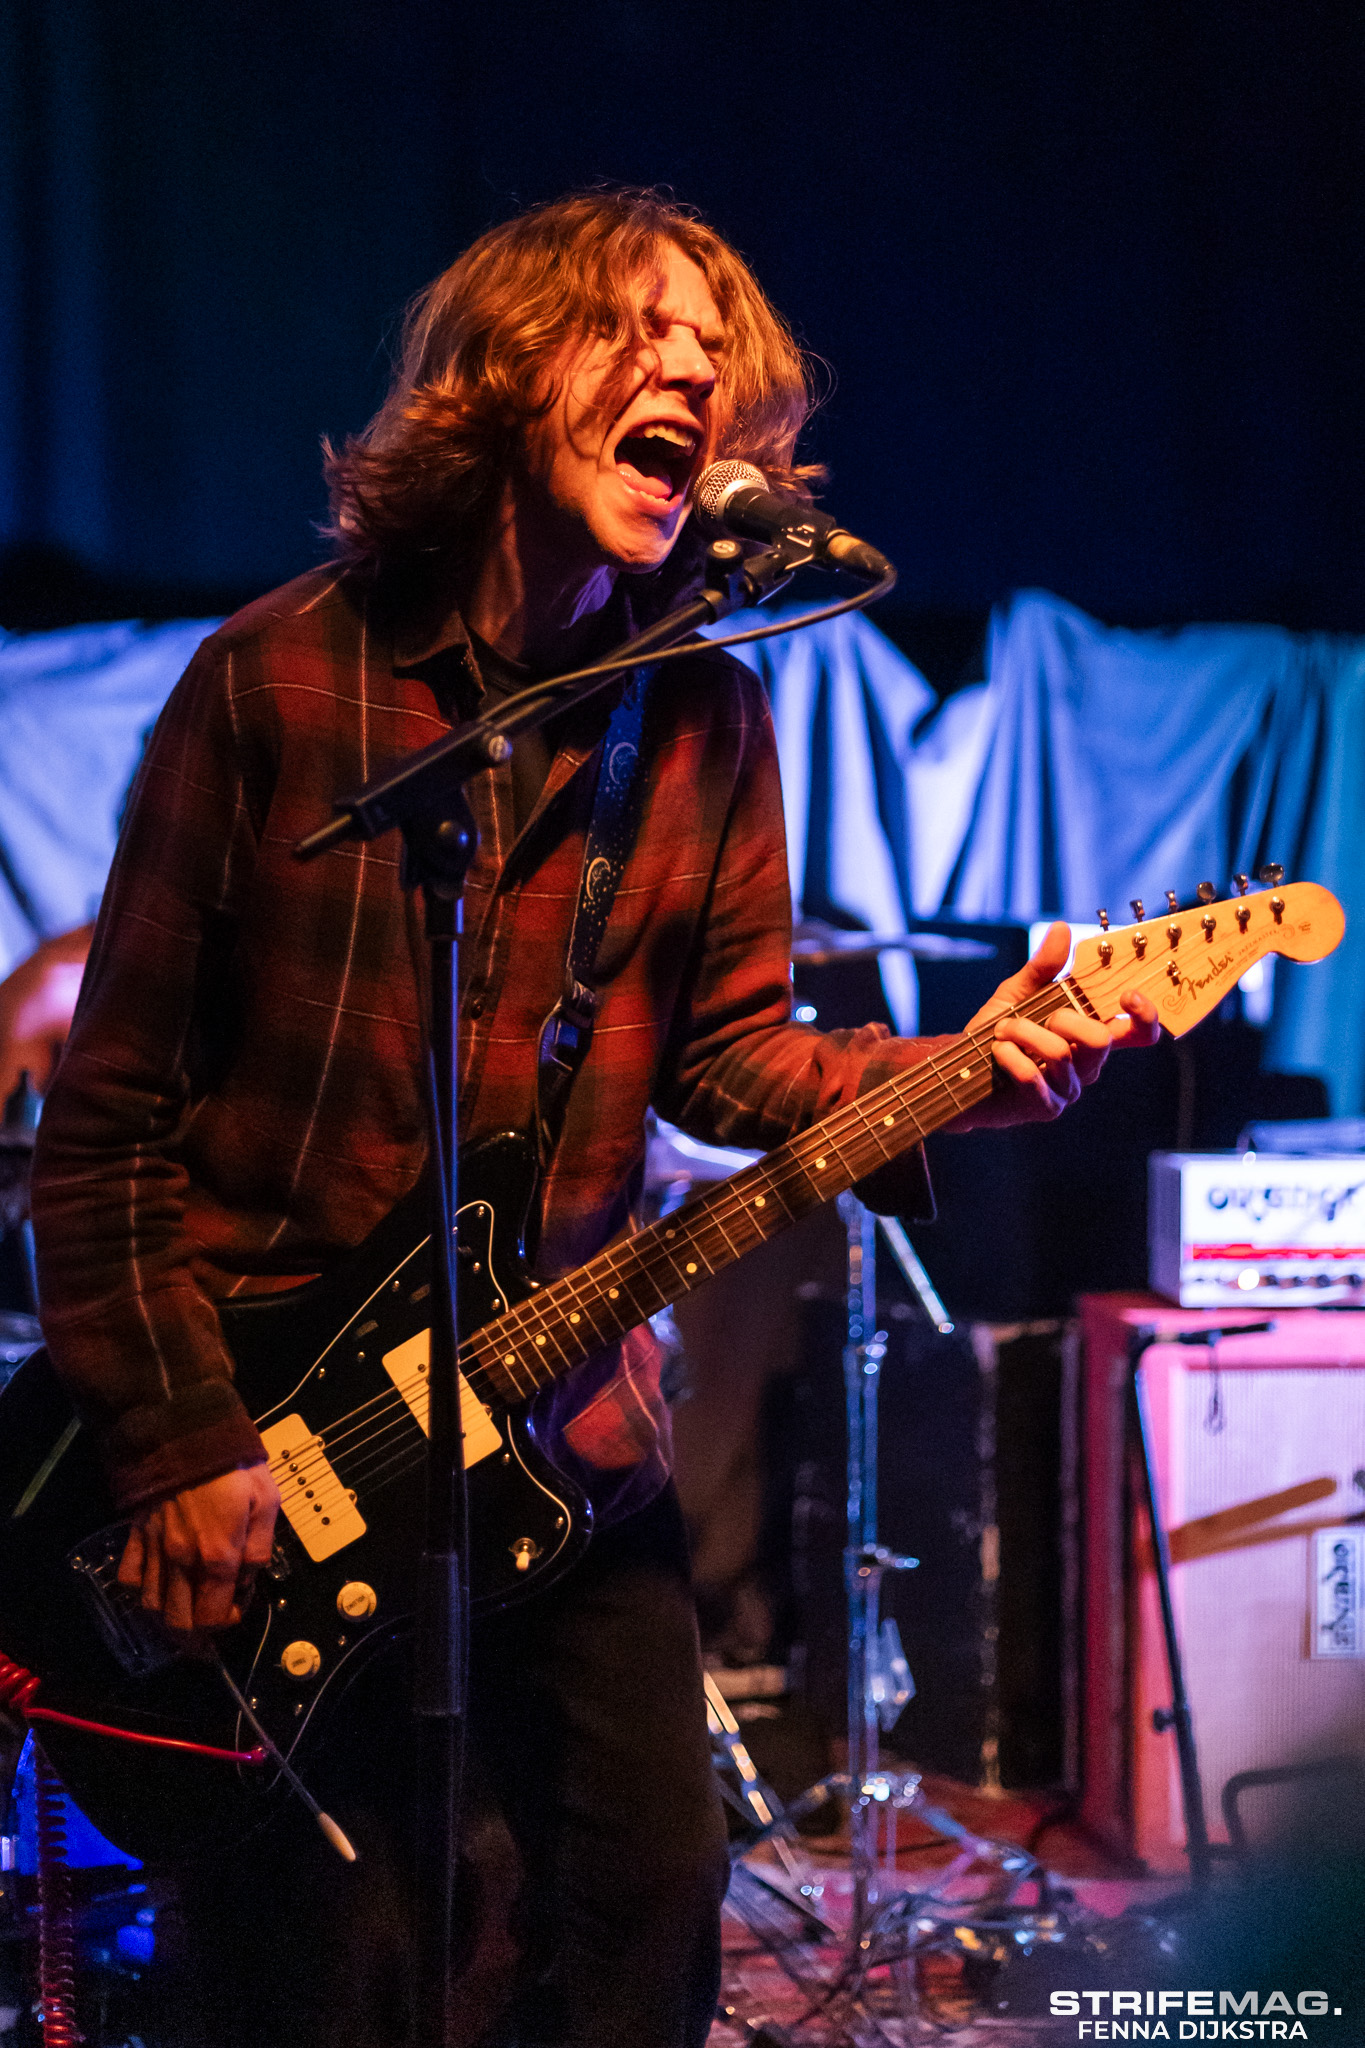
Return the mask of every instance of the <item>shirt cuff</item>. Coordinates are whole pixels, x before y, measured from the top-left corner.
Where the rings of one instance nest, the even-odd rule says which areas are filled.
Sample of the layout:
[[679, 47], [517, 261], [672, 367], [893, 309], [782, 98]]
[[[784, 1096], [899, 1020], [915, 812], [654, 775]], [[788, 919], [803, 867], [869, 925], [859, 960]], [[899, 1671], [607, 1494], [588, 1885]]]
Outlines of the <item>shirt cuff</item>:
[[930, 1223], [936, 1220], [936, 1206], [926, 1158], [922, 1145], [877, 1169], [854, 1186], [853, 1193], [869, 1209], [878, 1214], [898, 1216], [915, 1223]]
[[[880, 1167], [854, 1185], [853, 1194], [875, 1213], [900, 1216], [916, 1224], [936, 1221], [936, 1207], [926, 1159], [922, 1143]], [[865, 1068], [857, 1089], [861, 1097], [955, 1042], [949, 1035], [919, 1040], [889, 1038], [879, 1046]]]
[[266, 1462], [265, 1446], [232, 1385], [227, 1380], [209, 1379], [178, 1388], [167, 1401], [128, 1409], [101, 1432], [100, 1447], [116, 1507], [124, 1514], [235, 1470]]

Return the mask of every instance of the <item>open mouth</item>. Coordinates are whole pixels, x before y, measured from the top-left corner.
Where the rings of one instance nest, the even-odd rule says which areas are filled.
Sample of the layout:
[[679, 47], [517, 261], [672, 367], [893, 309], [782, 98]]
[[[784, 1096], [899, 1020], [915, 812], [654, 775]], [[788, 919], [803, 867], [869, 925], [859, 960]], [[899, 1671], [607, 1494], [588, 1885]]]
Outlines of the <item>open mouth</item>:
[[700, 440], [696, 432], [672, 423], [653, 422], [623, 437], [615, 451], [616, 466], [630, 486], [663, 505], [680, 496], [689, 483]]

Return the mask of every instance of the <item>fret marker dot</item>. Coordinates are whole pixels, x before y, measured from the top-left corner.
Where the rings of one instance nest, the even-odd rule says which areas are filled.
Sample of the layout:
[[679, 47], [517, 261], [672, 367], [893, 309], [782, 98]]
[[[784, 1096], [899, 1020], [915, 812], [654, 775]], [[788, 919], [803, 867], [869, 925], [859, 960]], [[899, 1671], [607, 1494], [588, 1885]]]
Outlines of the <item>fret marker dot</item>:
[[546, 1337], [542, 1334], [536, 1336], [535, 1341], [537, 1345], [543, 1347], [546, 1342]]
[[883, 1119], [884, 1126], [889, 1127], [893, 1126], [895, 1120], [893, 1115], [888, 1115]]
[[515, 1353], [504, 1354], [504, 1362], [509, 1365], [513, 1365], [516, 1361], [515, 1357]]
[[959, 1074], [959, 1078], [963, 1080], [970, 1078], [971, 1068], [963, 1068]]
[[570, 1323], [576, 1325], [581, 1320], [579, 1313], [575, 1312], [571, 1312], [569, 1319]]
[[826, 1166], [827, 1162], [824, 1157], [820, 1157], [815, 1160], [815, 1165], [818, 1170], [824, 1170]]
[[765, 1197], [761, 1196], [754, 1197], [754, 1207], [760, 1209], [765, 1206]]
[[666, 1239], [671, 1240], [675, 1238], [676, 1234], [676, 1230], [672, 1228], [668, 1228], [665, 1232]]
[[615, 1288], [611, 1288], [608, 1292], [608, 1299], [615, 1300], [619, 1298], [619, 1290]]
[[689, 1262], [686, 1266], [685, 1270], [690, 1275], [695, 1274], [698, 1268], [695, 1262]]

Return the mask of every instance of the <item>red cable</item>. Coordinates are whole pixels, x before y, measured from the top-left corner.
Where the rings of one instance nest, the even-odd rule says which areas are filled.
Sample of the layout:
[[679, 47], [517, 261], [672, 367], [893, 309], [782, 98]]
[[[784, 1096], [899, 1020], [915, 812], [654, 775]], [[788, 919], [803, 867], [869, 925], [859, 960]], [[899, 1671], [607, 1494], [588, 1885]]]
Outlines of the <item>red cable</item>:
[[39, 1972], [42, 2032], [45, 2048], [76, 2048], [84, 2040], [75, 2018], [74, 1923], [70, 1874], [66, 1861], [66, 1808], [61, 1784], [36, 1741], [34, 1755], [39, 1911]]
[[227, 1749], [182, 1739], [154, 1735], [88, 1720], [32, 1704], [42, 1682], [40, 1678], [0, 1652], [0, 1707], [12, 1707], [25, 1721], [44, 1721], [71, 1727], [135, 1745], [154, 1747], [238, 1764], [258, 1766], [267, 1761], [268, 1751], [259, 1744], [248, 1750]]
[[[75, 2017], [74, 1926], [70, 1874], [66, 1861], [66, 1809], [62, 1785], [35, 1739], [34, 1752], [39, 1910], [39, 1971], [43, 2048], [79, 2048], [84, 2039]], [[245, 1752], [118, 1728], [34, 1705], [41, 1679], [0, 1652], [0, 1708], [10, 1708], [27, 1722], [41, 1721], [64, 1725], [124, 1742], [256, 1766], [266, 1761], [267, 1752], [261, 1745]]]
[[41, 1685], [41, 1679], [0, 1653], [0, 1705], [14, 1708], [23, 1717], [27, 1718], [29, 1704]]

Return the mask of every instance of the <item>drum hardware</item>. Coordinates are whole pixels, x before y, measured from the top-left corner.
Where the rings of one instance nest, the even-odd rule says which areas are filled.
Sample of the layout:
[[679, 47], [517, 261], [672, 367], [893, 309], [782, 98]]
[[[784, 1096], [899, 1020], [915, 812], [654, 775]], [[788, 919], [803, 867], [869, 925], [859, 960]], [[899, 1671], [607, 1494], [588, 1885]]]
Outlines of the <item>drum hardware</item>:
[[[17, 1243], [27, 1297], [26, 1307], [36, 1314], [38, 1300], [35, 1250], [29, 1211], [29, 1189], [33, 1150], [41, 1102], [27, 1069], [22, 1070], [15, 1087], [6, 1098], [0, 1118], [0, 1233], [14, 1236]], [[0, 1347], [0, 1385], [6, 1376], [5, 1364], [12, 1369], [22, 1358], [6, 1359]]]
[[882, 952], [897, 951], [934, 962], [978, 960], [996, 957], [996, 947], [982, 941], [929, 932], [882, 933], [838, 928], [818, 919], [803, 919], [795, 928], [791, 950], [793, 964], [807, 969], [876, 958]]
[[[914, 1683], [894, 1619], [881, 1614], [882, 1582], [888, 1573], [915, 1569], [918, 1562], [879, 1543], [877, 1520], [878, 1391], [887, 1338], [876, 1326], [876, 1251], [878, 1230], [933, 1325], [953, 1326], [912, 1251], [900, 1225], [875, 1217], [850, 1193], [838, 1198], [846, 1235], [847, 1339], [843, 1355], [848, 1441], [845, 1585], [848, 1621], [848, 1764], [785, 1805], [756, 1775], [737, 1801], [757, 1831], [736, 1853], [731, 1905], [806, 1998], [805, 2010], [782, 2029], [767, 2017], [749, 2021], [749, 2041], [783, 2041], [787, 2047], [898, 2042], [942, 2029], [921, 1998], [916, 1960], [950, 1955], [969, 1972], [988, 1964], [995, 1975], [1016, 1958], [1078, 1937], [1081, 1918], [1040, 1862], [1025, 1849], [978, 1835], [926, 1797], [919, 1771], [883, 1768], [880, 1744], [914, 1694]], [[832, 1934], [817, 1912], [824, 1882], [798, 1854], [797, 1822], [834, 1799], [846, 1800], [849, 1818], [850, 1919], [842, 1934]], [[931, 1883], [908, 1890], [896, 1877], [897, 1837], [901, 1814], [911, 1815], [958, 1851]], [[708, 1678], [708, 1711], [718, 1752], [737, 1768], [738, 1727], [716, 1729], [724, 1703]], [[782, 1869], [764, 1872], [749, 1859], [763, 1842], [771, 1842]], [[740, 2011], [732, 2001], [723, 2015], [734, 2024]], [[916, 2031], [889, 2034], [886, 2020]], [[800, 1954], [812, 1941], [825, 1955]]]

